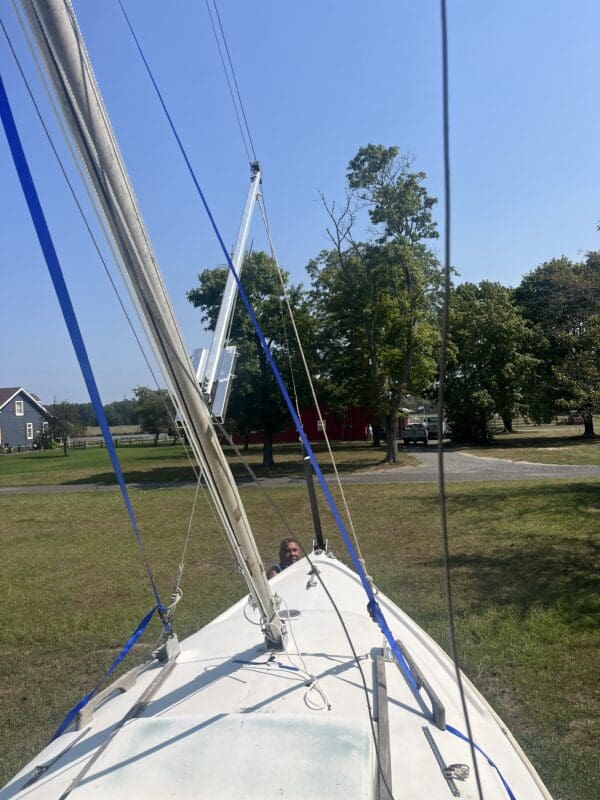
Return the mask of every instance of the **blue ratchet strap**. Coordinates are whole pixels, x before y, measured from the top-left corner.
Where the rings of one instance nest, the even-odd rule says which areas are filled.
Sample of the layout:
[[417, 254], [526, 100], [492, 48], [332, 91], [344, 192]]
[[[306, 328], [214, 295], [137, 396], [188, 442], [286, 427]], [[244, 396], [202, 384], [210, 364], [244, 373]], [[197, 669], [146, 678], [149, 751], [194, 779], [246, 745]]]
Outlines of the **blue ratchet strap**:
[[[368, 598], [368, 611], [383, 633], [407, 682], [416, 695], [420, 692], [410, 668], [396, 643], [354, 548], [303, 428], [273, 357], [252, 308], [240, 279], [233, 266], [231, 258], [212, 213], [155, 79], [121, 1], [118, 1], [138, 50], [189, 172], [237, 286], [241, 298], [247, 310], [264, 352], [312, 465], [340, 533]], [[488, 758], [489, 763], [495, 767], [511, 799], [515, 800], [514, 796], [495, 764]], [[465, 739], [457, 730], [447, 726], [448, 730]], [[483, 753], [475, 744], [476, 749]]]
[[321, 471], [284, 383], [241, 282], [232, 264], [232, 260], [192, 166], [142, 49], [121, 2], [120, 6], [139, 52], [185, 162], [192, 179], [219, 243], [229, 268], [234, 278], [241, 298], [248, 312], [262, 347], [294, 423], [314, 469], [331, 511], [369, 600], [368, 606], [370, 615], [380, 626], [400, 667], [413, 691], [417, 694], [418, 690], [416, 682], [386, 623], [371, 586], [362, 567]]
[[495, 763], [483, 750], [480, 746], [479, 746], [467, 736], [454, 727], [447, 725], [446, 730], [460, 739], [472, 745], [487, 761], [490, 766], [495, 769], [507, 793], [510, 800], [516, 800], [516, 797], [510, 787], [500, 770]]
[[134, 632], [125, 644], [113, 662], [104, 674], [96, 687], [78, 702], [68, 713], [54, 734], [51, 741], [59, 737], [73, 721], [77, 715], [98, 692], [107, 679], [121, 663], [145, 630], [159, 606], [155, 606], [141, 621]]
[[145, 552], [118, 458], [95, 379], [58, 258], [20, 140], [3, 82], [0, 75], [0, 113], [13, 159], [35, 229], [80, 367], [110, 458], [144, 562], [156, 603], [162, 618], [164, 630], [170, 634], [171, 627], [164, 617], [167, 608], [162, 604], [156, 584], [146, 559]]

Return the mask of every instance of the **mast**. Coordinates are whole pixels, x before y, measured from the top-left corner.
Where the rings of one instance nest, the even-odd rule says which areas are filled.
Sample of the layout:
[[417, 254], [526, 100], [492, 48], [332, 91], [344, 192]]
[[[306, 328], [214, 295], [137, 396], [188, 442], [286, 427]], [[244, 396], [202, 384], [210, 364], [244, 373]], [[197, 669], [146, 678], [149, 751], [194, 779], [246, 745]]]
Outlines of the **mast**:
[[95, 78], [70, 0], [21, 0], [68, 127], [77, 146], [102, 211], [121, 258], [128, 287], [149, 337], [171, 394], [175, 400], [189, 443], [202, 470], [214, 504], [247, 583], [251, 596], [259, 608], [267, 646], [274, 649], [285, 647], [285, 627], [278, 617], [274, 598], [234, 479], [215, 432], [209, 410], [203, 397], [174, 316], [141, 214]]
[[[229, 336], [237, 295], [237, 284], [233, 272], [229, 270], [216, 324], [209, 350], [194, 351], [193, 358], [196, 374], [204, 396], [216, 421], [223, 422], [230, 393], [237, 352], [236, 346], [224, 346]], [[251, 180], [232, 258], [232, 265], [238, 277], [241, 273], [246, 246], [254, 209], [261, 182], [261, 172], [258, 162], [251, 162]]]

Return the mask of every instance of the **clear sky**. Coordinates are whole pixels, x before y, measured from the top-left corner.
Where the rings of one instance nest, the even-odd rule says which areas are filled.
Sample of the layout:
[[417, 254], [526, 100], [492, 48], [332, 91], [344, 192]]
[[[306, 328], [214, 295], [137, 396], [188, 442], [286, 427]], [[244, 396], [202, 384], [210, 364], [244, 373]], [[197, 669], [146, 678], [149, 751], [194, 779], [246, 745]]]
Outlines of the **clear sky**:
[[[564, 254], [574, 259], [600, 246], [600, 106], [598, 91], [600, 71], [600, 4], [595, 0], [507, 0], [501, 3], [449, 0], [452, 180], [453, 200], [452, 260], [462, 280], [493, 279], [512, 286], [543, 261]], [[264, 179], [264, 193], [278, 257], [295, 282], [306, 281], [304, 267], [327, 243], [320, 191], [330, 200], [343, 199], [345, 168], [360, 146], [371, 142], [399, 146], [426, 175], [429, 194], [442, 196], [441, 79], [441, 40], [438, 3], [431, 0], [363, 0], [287, 2], [220, 0], [219, 7]], [[189, 350], [206, 342], [197, 313], [185, 299], [200, 270], [224, 262], [115, 0], [75, 0], [74, 7]], [[249, 170], [205, 6], [201, 0], [123, 0], [227, 243], [233, 244], [248, 185]], [[2, 282], [0, 387], [23, 385], [49, 403], [53, 398], [84, 402], [87, 398], [2, 132], [0, 136], [0, 272]], [[105, 403], [131, 395], [134, 385], [153, 385], [51, 154], [4, 39], [0, 33], [0, 67], [76, 308]], [[53, 132], [57, 131], [10, 2], [2, 0], [0, 11]], [[267, 248], [258, 215], [251, 233], [255, 248]]]

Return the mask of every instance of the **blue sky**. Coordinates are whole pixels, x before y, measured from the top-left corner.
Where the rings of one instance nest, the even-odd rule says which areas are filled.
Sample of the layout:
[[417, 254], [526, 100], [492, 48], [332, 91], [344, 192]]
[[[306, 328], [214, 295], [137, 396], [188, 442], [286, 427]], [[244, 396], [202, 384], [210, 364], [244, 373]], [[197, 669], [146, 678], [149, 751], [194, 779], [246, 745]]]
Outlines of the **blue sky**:
[[[542, 261], [564, 254], [575, 259], [600, 246], [600, 104], [598, 100], [600, 5], [596, 0], [487, 3], [449, 0], [453, 222], [453, 262], [463, 280], [493, 279], [512, 286]], [[278, 256], [294, 282], [305, 281], [304, 265], [327, 244], [320, 191], [330, 200], [343, 199], [345, 168], [360, 146], [369, 142], [400, 146], [426, 174], [429, 193], [442, 196], [441, 63], [438, 2], [398, 0], [287, 3], [222, 0], [219, 5], [256, 149], [264, 171], [264, 193]], [[206, 342], [197, 313], [184, 298], [200, 270], [224, 262], [115, 1], [74, 0], [75, 10], [189, 350]], [[194, 0], [167, 3], [123, 0], [226, 241], [233, 244], [248, 184], [248, 167], [204, 3]], [[53, 398], [83, 401], [87, 398], [2, 133], [0, 140], [0, 188], [2, 296], [0, 386], [23, 385], [49, 403]], [[114, 298], [47, 145], [4, 39], [0, 34], [0, 67], [106, 403], [130, 395], [133, 386], [153, 383]], [[2, 3], [0, 10], [52, 131], [59, 135], [10, 4]], [[258, 216], [251, 233], [255, 248], [267, 248]]]

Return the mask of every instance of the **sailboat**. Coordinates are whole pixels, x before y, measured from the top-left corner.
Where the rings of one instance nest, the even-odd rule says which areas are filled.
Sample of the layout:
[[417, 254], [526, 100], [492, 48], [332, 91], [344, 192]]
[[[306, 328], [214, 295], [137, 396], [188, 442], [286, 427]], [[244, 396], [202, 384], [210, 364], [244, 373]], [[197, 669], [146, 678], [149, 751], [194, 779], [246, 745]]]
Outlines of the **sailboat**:
[[[168, 609], [156, 600], [164, 625], [164, 643], [152, 660], [93, 690], [68, 716], [51, 742], [0, 791], [1, 800], [56, 798], [329, 798], [390, 800], [401, 797], [435, 800], [449, 797], [547, 800], [551, 796], [507, 727], [464, 675], [461, 700], [452, 660], [409, 616], [374, 588], [350, 545], [354, 571], [338, 560], [324, 543], [268, 581], [234, 478], [221, 449], [205, 390], [198, 384], [198, 364], [193, 364], [183, 343], [69, 0], [23, 0], [22, 4], [60, 106], [121, 259], [131, 291], [178, 409], [180, 419], [250, 593], [194, 635], [179, 642], [169, 623]], [[3, 122], [36, 229], [94, 402], [99, 400], [52, 242], [2, 86]], [[468, 709], [469, 728], [463, 722], [463, 704]], [[306, 440], [308, 459], [315, 459]]]

